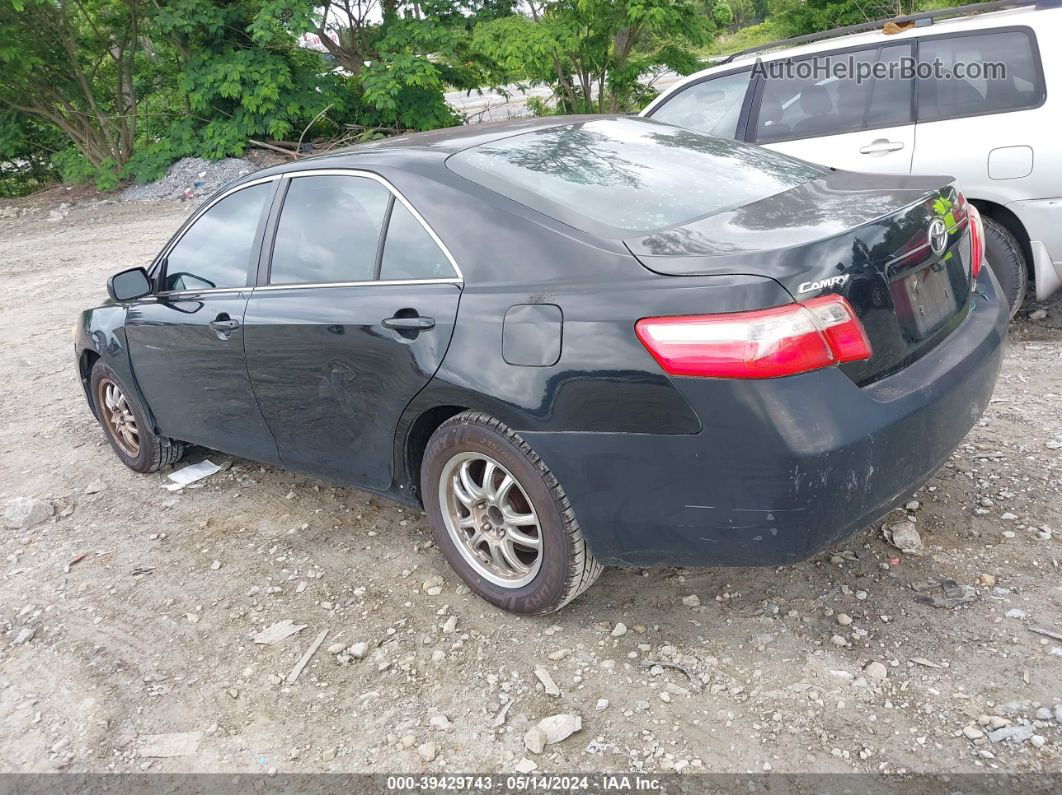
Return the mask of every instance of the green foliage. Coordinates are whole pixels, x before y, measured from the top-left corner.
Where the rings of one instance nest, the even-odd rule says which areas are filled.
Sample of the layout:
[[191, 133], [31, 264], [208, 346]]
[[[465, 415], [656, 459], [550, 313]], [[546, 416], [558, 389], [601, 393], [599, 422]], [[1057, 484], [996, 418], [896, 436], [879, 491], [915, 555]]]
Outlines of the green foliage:
[[0, 3], [0, 65], [5, 77], [0, 83], [0, 110], [16, 111], [22, 118], [44, 123], [61, 132], [94, 167], [99, 168], [108, 162], [124, 163], [132, 149], [136, 133], [137, 94], [132, 78], [141, 55], [139, 35], [143, 0], [18, 0]]
[[966, 5], [981, 0], [870, 0], [866, 2], [859, 0], [768, 0], [768, 10], [784, 36], [795, 36], [870, 21], [882, 20], [926, 10]]
[[713, 18], [717, 26], [721, 28], [728, 28], [734, 22], [734, 13], [729, 3], [725, 0], [719, 0], [715, 5], [713, 11]]
[[96, 169], [75, 147], [69, 147], [55, 153], [52, 158], [53, 166], [62, 181], [70, 183], [83, 183], [95, 180]]
[[57, 175], [52, 162], [52, 153], [66, 145], [62, 137], [54, 127], [13, 110], [0, 111], [0, 196], [19, 196], [48, 185]]
[[695, 49], [706, 42], [711, 27], [693, 0], [551, 0], [532, 4], [537, 18], [511, 16], [476, 24], [472, 36], [472, 49], [497, 84], [527, 80], [552, 85], [560, 108], [571, 113], [634, 109], [645, 94], [637, 79], [653, 67], [665, 66], [685, 74], [697, 68]]
[[[242, 154], [250, 141], [296, 142], [327, 136], [361, 140], [401, 131], [435, 129], [461, 121], [444, 99], [444, 91], [531, 82], [553, 87], [555, 103], [529, 102], [537, 113], [638, 110], [652, 94], [639, 79], [663, 67], [686, 74], [700, 67], [698, 55], [734, 51], [779, 38], [902, 13], [954, 0], [812, 0], [382, 0], [0, 0], [0, 196], [38, 188], [57, 178], [111, 188], [121, 180], [149, 181], [162, 176], [173, 161], [189, 155], [220, 157]], [[302, 34], [317, 35], [328, 55], [299, 46]]]
[[710, 56], [731, 54], [745, 49], [778, 40], [785, 37], [777, 22], [773, 19], [769, 19], [764, 22], [738, 29], [734, 33], [721, 35], [714, 40], [710, 45], [702, 50], [703, 55]]

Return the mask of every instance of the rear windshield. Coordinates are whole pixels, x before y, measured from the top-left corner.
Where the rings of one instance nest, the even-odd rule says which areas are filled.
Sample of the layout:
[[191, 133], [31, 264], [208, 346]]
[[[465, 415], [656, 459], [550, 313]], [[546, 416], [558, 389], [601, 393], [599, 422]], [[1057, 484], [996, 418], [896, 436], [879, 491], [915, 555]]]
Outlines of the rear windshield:
[[537, 130], [475, 146], [450, 156], [446, 163], [453, 172], [575, 228], [610, 237], [623, 237], [631, 233], [656, 231], [775, 195], [822, 176], [822, 169], [768, 150], [640, 118], [607, 118]]

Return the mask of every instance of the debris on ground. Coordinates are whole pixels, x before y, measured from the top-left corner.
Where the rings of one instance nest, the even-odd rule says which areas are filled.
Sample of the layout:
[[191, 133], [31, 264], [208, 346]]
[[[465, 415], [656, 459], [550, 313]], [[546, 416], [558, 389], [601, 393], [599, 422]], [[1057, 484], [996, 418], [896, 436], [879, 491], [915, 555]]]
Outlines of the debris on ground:
[[560, 695], [560, 690], [550, 674], [546, 669], [540, 667], [535, 669], [535, 675], [541, 683], [547, 695], [556, 697]]
[[698, 691], [702, 688], [702, 684], [688, 668], [678, 663], [662, 660], [653, 660], [645, 659], [640, 662], [641, 667], [651, 669], [655, 666], [666, 668], [671, 668], [681, 672], [686, 676]]
[[1005, 726], [990, 732], [987, 735], [990, 742], [995, 743], [1003, 741], [1018, 743], [1024, 742], [1032, 738], [1035, 733], [1035, 728], [1031, 725], [1013, 725], [1011, 726]]
[[953, 608], [959, 605], [977, 601], [977, 590], [972, 586], [958, 584], [954, 579], [931, 577], [923, 581], [912, 583], [910, 587], [919, 595], [914, 601], [939, 608]]
[[922, 657], [914, 657], [909, 659], [912, 663], [926, 667], [937, 669], [942, 669], [947, 667], [947, 666], [937, 663]]
[[302, 671], [316, 652], [325, 639], [328, 634], [328, 630], [323, 630], [316, 638], [310, 647], [303, 656], [296, 664], [286, 678], [286, 682], [290, 685], [295, 683]]
[[162, 486], [170, 491], [176, 491], [195, 483], [219, 472], [222, 468], [208, 459], [189, 465], [171, 473], [166, 477], [173, 482]]
[[887, 541], [895, 547], [908, 554], [916, 554], [922, 550], [922, 540], [914, 522], [906, 520], [884, 525], [882, 529], [883, 534]]
[[195, 157], [188, 157], [177, 161], [170, 166], [165, 177], [154, 182], [141, 185], [134, 185], [121, 192], [120, 197], [123, 201], [184, 201], [208, 196], [226, 184], [255, 170], [255, 166], [248, 160], [240, 158], [227, 158], [220, 160], [211, 160]]
[[582, 721], [580, 715], [561, 713], [543, 719], [525, 733], [524, 740], [525, 747], [533, 753], [538, 754], [542, 753], [546, 745], [559, 743], [582, 728]]
[[1062, 633], [1036, 626], [1027, 626], [1026, 628], [1031, 632], [1057, 640], [1062, 641]]
[[50, 502], [30, 496], [19, 496], [8, 499], [5, 503], [3, 515], [3, 526], [8, 529], [26, 529], [41, 523], [52, 517], [54, 513], [54, 507]]
[[297, 633], [306, 628], [306, 624], [298, 625], [294, 624], [291, 619], [285, 619], [271, 625], [254, 636], [253, 643], [261, 645], [273, 645]]

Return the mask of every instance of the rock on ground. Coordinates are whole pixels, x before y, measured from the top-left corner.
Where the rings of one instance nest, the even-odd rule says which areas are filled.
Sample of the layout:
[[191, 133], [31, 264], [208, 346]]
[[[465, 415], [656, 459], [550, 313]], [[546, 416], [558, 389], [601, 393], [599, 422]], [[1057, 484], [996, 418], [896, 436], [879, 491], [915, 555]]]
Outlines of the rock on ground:
[[165, 177], [152, 183], [131, 186], [120, 193], [123, 201], [168, 200], [178, 200], [208, 196], [226, 184], [256, 169], [250, 161], [240, 158], [228, 158], [220, 160], [208, 160], [196, 157], [189, 157], [179, 160], [170, 166]]

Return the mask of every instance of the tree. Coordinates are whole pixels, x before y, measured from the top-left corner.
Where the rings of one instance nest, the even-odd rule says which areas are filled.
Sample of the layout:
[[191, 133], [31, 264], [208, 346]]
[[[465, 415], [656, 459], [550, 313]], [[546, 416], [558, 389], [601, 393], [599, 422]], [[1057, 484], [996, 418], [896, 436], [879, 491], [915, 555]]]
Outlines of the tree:
[[468, 51], [469, 31], [479, 19], [496, 19], [512, 13], [513, 0], [421, 0], [415, 3], [398, 0], [325, 0], [321, 6], [301, 0], [264, 0], [255, 28], [279, 25], [292, 35], [313, 34], [336, 63], [362, 92], [366, 122], [397, 129], [428, 130], [460, 121], [443, 98], [446, 86], [474, 89], [484, 80], [484, 73]]
[[666, 66], [685, 74], [698, 67], [694, 49], [707, 41], [709, 26], [693, 0], [531, 0], [527, 3], [530, 16], [509, 16], [475, 25], [472, 48], [498, 83], [528, 80], [550, 84], [554, 90], [561, 110], [571, 112], [613, 112], [638, 106], [644, 93], [638, 81], [640, 76], [653, 67]]
[[[832, 29], [838, 27], [914, 13], [918, 6], [917, 0], [870, 0], [866, 2], [859, 0], [768, 0], [769, 9], [781, 26], [786, 35], [793, 36]], [[962, 4], [964, 0], [958, 0], [955, 4]]]
[[144, 11], [142, 0], [4, 0], [0, 8], [0, 64], [4, 72], [0, 87], [0, 107], [58, 128], [94, 169], [124, 166], [133, 152], [138, 120], [138, 98], [135, 80], [136, 65], [140, 58], [141, 26]]
[[727, 0], [718, 0], [713, 9], [713, 18], [717, 26], [721, 28], [726, 29], [730, 27], [734, 21], [734, 15], [731, 7]]

